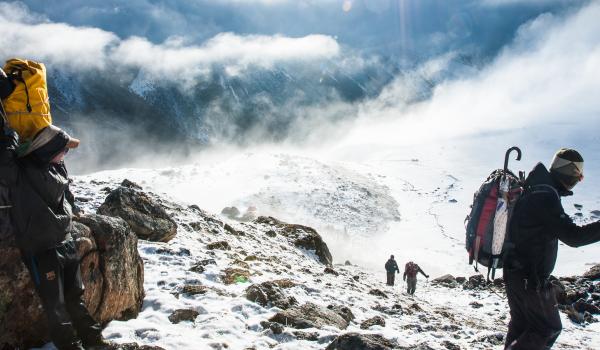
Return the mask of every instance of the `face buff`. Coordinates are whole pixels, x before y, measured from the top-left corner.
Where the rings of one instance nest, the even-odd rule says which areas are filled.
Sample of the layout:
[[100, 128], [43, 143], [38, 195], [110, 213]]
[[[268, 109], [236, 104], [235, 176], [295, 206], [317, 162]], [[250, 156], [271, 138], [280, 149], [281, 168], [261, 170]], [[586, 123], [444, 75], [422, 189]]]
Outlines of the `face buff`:
[[577, 151], [569, 149], [560, 149], [555, 155], [552, 161], [551, 170], [568, 190], [570, 190], [579, 182], [583, 179], [583, 159]]

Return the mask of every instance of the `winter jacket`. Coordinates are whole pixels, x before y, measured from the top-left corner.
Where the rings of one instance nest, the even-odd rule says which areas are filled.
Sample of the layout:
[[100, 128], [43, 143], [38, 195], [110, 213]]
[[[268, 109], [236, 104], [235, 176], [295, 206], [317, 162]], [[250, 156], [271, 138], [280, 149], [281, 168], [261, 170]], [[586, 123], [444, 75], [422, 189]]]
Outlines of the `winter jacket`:
[[412, 262], [410, 262], [405, 265], [405, 271], [403, 275], [403, 279], [410, 278], [416, 278], [417, 274], [417, 273], [421, 273], [424, 277], [428, 278], [429, 277], [420, 267], [420, 266]]
[[12, 226], [19, 248], [31, 255], [55, 247], [67, 238], [71, 228], [72, 206], [72, 196], [69, 190], [68, 174], [63, 163], [55, 164], [41, 162], [32, 155], [22, 158], [17, 158], [18, 137], [13, 130], [2, 133], [0, 140], [0, 183], [10, 190], [10, 198]]
[[388, 273], [400, 272], [397, 264], [395, 260], [393, 259], [388, 259], [388, 260], [385, 265], [385, 268]]
[[600, 221], [582, 226], [577, 226], [564, 211], [560, 197], [572, 195], [572, 192], [568, 191], [559, 183], [554, 180], [550, 173], [542, 163], [538, 163], [534, 168], [525, 181], [525, 192], [516, 204], [510, 226], [509, 237], [513, 247], [508, 250], [505, 260], [506, 267], [510, 271], [519, 273], [528, 279], [528, 283], [538, 287], [548, 279], [555, 266], [559, 240], [572, 247], [578, 247], [600, 241]]

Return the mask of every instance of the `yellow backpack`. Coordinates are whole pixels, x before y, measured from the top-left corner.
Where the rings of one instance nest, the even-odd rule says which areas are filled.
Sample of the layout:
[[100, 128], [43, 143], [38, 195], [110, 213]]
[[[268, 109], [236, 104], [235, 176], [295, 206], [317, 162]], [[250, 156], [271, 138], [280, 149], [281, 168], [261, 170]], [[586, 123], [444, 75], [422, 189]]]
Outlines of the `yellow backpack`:
[[15, 84], [15, 89], [3, 102], [8, 123], [18, 134], [21, 140], [25, 142], [32, 140], [40, 130], [52, 124], [46, 77], [46, 69], [44, 64], [29, 60], [24, 60], [15, 58], [7, 61], [4, 67], [5, 71]]

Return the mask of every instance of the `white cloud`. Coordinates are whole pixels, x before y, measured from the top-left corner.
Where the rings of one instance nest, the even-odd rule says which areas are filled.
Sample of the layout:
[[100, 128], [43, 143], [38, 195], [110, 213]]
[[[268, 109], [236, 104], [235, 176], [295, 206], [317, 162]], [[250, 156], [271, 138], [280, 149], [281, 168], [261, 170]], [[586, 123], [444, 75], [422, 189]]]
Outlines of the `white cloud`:
[[[250, 66], [268, 67], [281, 62], [310, 61], [329, 59], [339, 54], [340, 47], [334, 38], [323, 35], [311, 35], [295, 38], [281, 36], [241, 35], [230, 33], [219, 34], [200, 45], [187, 46], [182, 38], [172, 38], [161, 44], [155, 44], [143, 37], [131, 37], [123, 40], [113, 33], [96, 28], [78, 27], [60, 23], [51, 23], [36, 15], [28, 12], [22, 5], [13, 3], [0, 5], [0, 58], [25, 57], [42, 61], [49, 64], [66, 65], [73, 69], [103, 68], [109, 66], [133, 66], [141, 68], [147, 73], [163, 78], [170, 78], [178, 80], [195, 78], [200, 74], [206, 73], [215, 64], [224, 65], [229, 72], [238, 72]], [[36, 18], [33, 22], [29, 18]]]
[[443, 83], [437, 86], [431, 99], [412, 106], [405, 106], [399, 97], [396, 104], [391, 104], [393, 97], [407, 93], [406, 80], [402, 77], [381, 94], [381, 98], [366, 104], [361, 108], [361, 121], [346, 138], [346, 143], [411, 143], [436, 142], [450, 138], [524, 128], [543, 131], [546, 124], [567, 124], [572, 132], [583, 131], [598, 125], [600, 114], [600, 100], [598, 96], [600, 83], [600, 3], [594, 2], [566, 18], [543, 15], [521, 27], [515, 42], [504, 50], [491, 64], [476, 75]]
[[145, 71], [161, 76], [168, 76], [174, 74], [183, 76], [186, 72], [195, 71], [199, 73], [215, 64], [221, 64], [227, 67], [229, 72], [236, 72], [249, 66], [270, 67], [277, 62], [310, 61], [328, 59], [338, 55], [340, 48], [336, 41], [331, 37], [320, 35], [311, 35], [300, 38], [293, 38], [278, 36], [241, 36], [230, 33], [223, 33], [214, 37], [201, 46], [184, 46], [179, 42], [169, 41], [160, 45], [156, 45], [143, 38], [135, 37], [122, 41], [111, 53], [112, 58], [126, 64], [143, 67]]

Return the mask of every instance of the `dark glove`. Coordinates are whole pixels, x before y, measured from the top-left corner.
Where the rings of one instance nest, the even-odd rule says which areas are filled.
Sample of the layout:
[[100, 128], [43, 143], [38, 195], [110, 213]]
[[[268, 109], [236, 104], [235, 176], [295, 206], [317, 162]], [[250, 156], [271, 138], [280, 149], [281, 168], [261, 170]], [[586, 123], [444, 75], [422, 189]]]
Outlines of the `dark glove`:
[[0, 149], [9, 149], [16, 150], [19, 145], [19, 141], [18, 134], [12, 129], [8, 125], [4, 125], [3, 120], [0, 124]]
[[426, 275], [426, 278], [429, 278], [429, 275]]
[[15, 85], [13, 81], [8, 77], [7, 76], [5, 72], [0, 68], [0, 99], [4, 99], [8, 97], [14, 90], [15, 89]]

